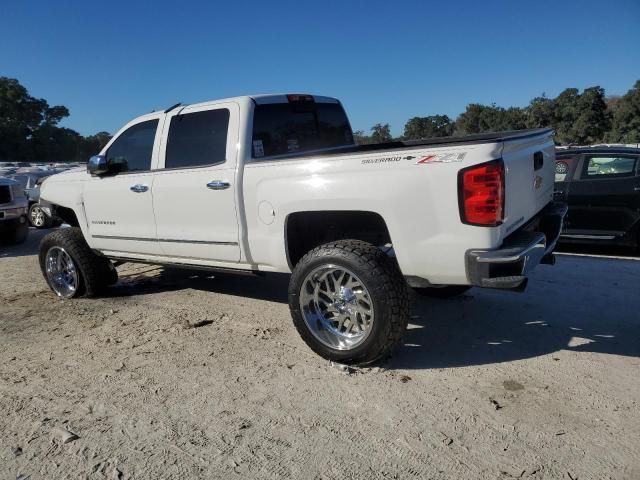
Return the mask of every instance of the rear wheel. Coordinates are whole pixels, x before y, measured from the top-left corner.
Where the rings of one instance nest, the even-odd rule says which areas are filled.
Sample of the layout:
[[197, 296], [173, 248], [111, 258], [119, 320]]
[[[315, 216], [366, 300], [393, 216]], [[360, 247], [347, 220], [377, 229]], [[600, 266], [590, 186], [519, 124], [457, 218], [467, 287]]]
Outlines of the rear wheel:
[[387, 355], [400, 341], [408, 323], [409, 313], [409, 298], [406, 284], [395, 263], [373, 245], [357, 240], [344, 240], [326, 244], [316, 248], [304, 256], [294, 268], [289, 287], [289, 304], [294, 323], [299, 333], [310, 348], [323, 357], [338, 362], [360, 365], [369, 364]]
[[70, 298], [84, 296], [91, 297], [101, 292], [109, 285], [117, 281], [117, 272], [109, 260], [93, 253], [86, 242], [79, 228], [68, 228], [53, 232], [44, 237], [40, 246], [39, 260], [42, 273], [53, 292], [61, 298]]
[[426, 287], [414, 288], [414, 291], [420, 295], [435, 298], [445, 299], [461, 295], [471, 289], [473, 287], [466, 285], [445, 285], [447, 286], [435, 287]]

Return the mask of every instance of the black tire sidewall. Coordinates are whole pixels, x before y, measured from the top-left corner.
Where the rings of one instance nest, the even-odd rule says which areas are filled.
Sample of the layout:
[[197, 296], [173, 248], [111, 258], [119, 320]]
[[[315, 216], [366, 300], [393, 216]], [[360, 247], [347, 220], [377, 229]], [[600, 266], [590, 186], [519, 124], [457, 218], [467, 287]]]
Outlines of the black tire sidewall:
[[45, 279], [51, 290], [55, 293], [54, 289], [50, 282], [46, 272], [46, 258], [47, 254], [52, 247], [60, 247], [64, 249], [73, 261], [78, 274], [78, 286], [76, 292], [70, 298], [81, 297], [86, 291], [86, 284], [85, 275], [73, 247], [69, 238], [62, 234], [62, 231], [56, 231], [45, 236], [41, 242], [40, 247], [39, 260], [42, 272]]

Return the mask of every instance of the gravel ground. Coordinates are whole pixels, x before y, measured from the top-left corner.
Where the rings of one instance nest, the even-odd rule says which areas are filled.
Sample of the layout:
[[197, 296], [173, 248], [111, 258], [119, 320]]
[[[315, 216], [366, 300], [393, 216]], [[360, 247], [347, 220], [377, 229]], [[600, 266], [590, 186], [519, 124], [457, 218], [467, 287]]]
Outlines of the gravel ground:
[[48, 290], [40, 274], [35, 254], [42, 232], [33, 232], [27, 245], [0, 249], [0, 478], [16, 479], [20, 474], [34, 479], [93, 478], [185, 479], [190, 478], [284, 478], [585, 479], [640, 479], [640, 260], [562, 256], [554, 268], [543, 266], [534, 271], [526, 294], [475, 290], [451, 301], [416, 298], [404, 345], [386, 362], [374, 368], [342, 370], [314, 355], [294, 332], [286, 303], [287, 276], [242, 277], [163, 272], [161, 268], [143, 265], [120, 266], [121, 281], [103, 298], [60, 301]]

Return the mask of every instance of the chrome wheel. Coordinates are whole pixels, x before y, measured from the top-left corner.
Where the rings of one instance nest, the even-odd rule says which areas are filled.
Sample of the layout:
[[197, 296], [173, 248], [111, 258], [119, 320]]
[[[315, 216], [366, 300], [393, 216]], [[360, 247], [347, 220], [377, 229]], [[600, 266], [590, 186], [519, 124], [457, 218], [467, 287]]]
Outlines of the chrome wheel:
[[46, 221], [45, 214], [41, 207], [37, 206], [33, 206], [30, 213], [30, 217], [32, 225], [39, 228], [45, 225]]
[[70, 255], [61, 247], [54, 246], [49, 249], [46, 255], [45, 264], [47, 278], [54, 292], [59, 296], [65, 298], [71, 298], [76, 292], [79, 285], [79, 278], [76, 266]]
[[335, 265], [324, 265], [317, 268], [307, 275], [302, 285], [300, 296], [300, 307], [305, 323], [313, 335], [322, 343], [331, 348], [339, 350], [350, 350], [361, 344], [369, 336], [374, 320], [374, 312], [373, 303], [367, 289], [359, 278], [352, 272], [342, 267]]

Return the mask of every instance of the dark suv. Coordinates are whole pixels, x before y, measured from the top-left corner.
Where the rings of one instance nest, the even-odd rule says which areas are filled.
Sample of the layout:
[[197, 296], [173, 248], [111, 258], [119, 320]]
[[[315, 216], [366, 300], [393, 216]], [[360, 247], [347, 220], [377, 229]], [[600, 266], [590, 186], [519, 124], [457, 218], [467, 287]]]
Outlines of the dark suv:
[[599, 243], [604, 242], [640, 248], [640, 148], [625, 146], [594, 146], [590, 147], [558, 148], [556, 154], [555, 198], [568, 204], [569, 212], [565, 220], [565, 228], [560, 240], [585, 243]]

